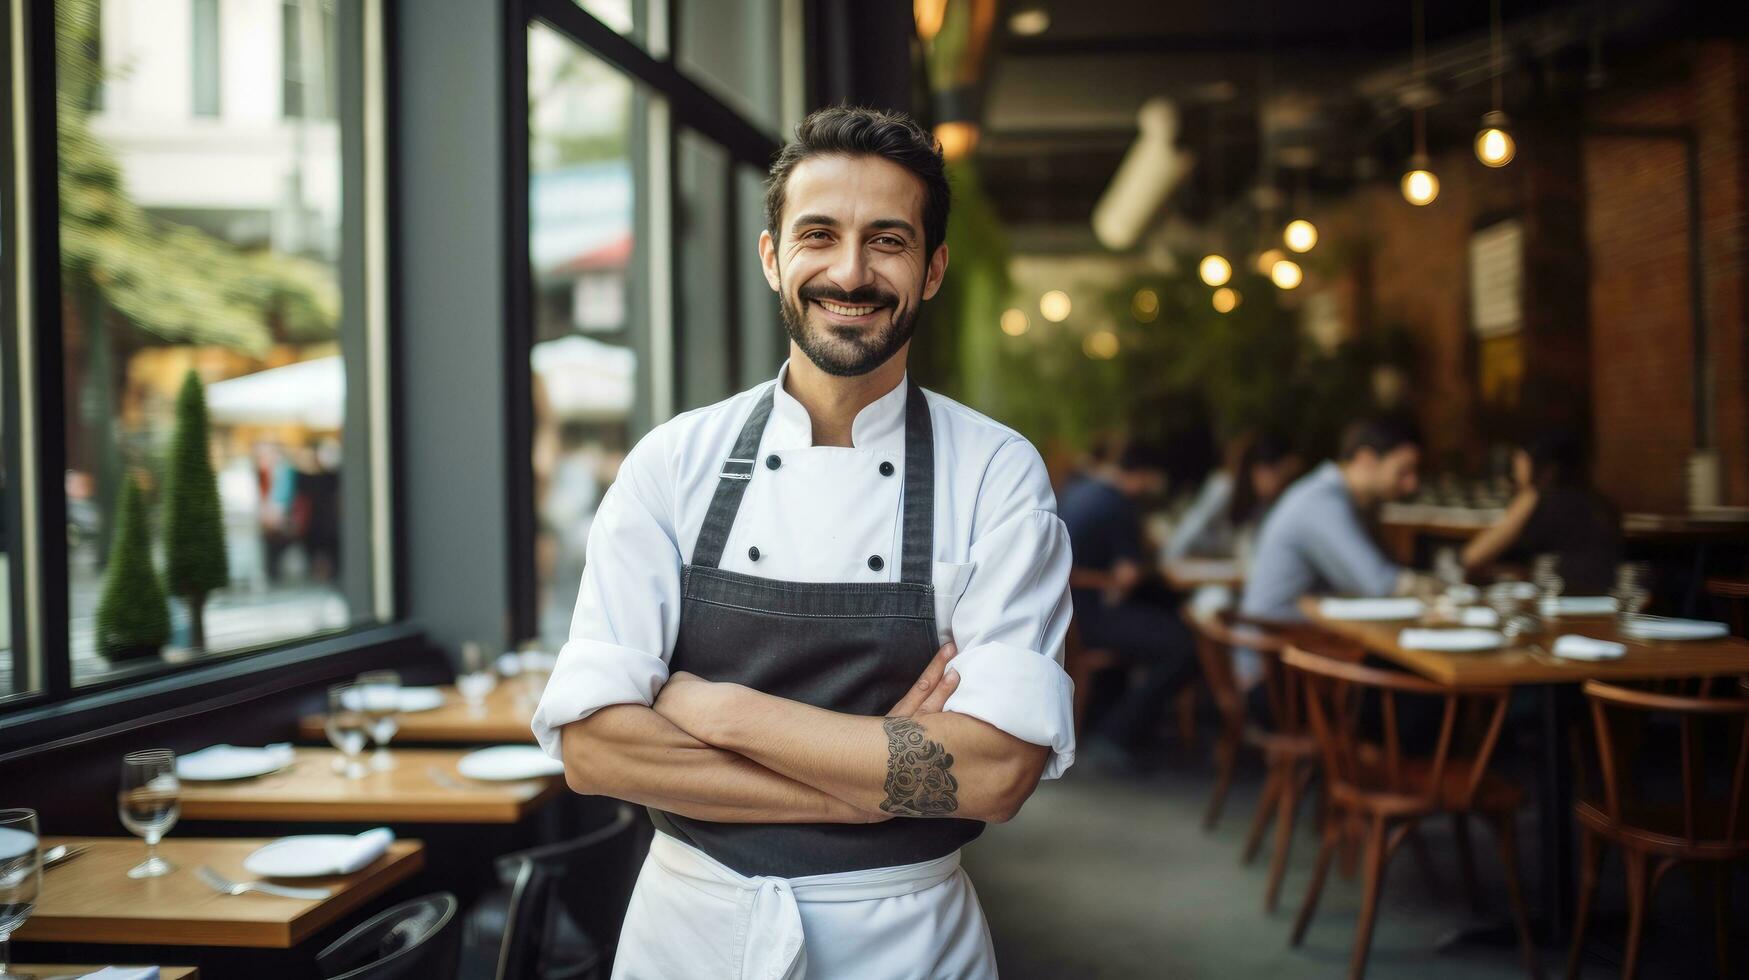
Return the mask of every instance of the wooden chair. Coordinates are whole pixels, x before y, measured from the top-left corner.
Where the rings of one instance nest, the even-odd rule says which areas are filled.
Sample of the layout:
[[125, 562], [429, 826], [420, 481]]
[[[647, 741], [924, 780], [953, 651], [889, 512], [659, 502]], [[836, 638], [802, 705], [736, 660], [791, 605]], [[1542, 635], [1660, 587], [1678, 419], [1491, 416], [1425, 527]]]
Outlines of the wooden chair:
[[459, 904], [454, 894], [436, 893], [392, 906], [346, 933], [316, 955], [318, 976], [332, 980], [451, 980], [457, 976], [461, 931], [457, 915]]
[[1725, 604], [1729, 612], [1729, 619], [1733, 633], [1738, 636], [1749, 637], [1749, 616], [1745, 616], [1745, 609], [1749, 604], [1749, 579], [1721, 577], [1708, 579], [1705, 584], [1706, 591], [1711, 596]]
[[[1282, 669], [1280, 658], [1286, 644], [1279, 631], [1240, 621], [1227, 612], [1198, 616], [1185, 613], [1195, 635], [1198, 660], [1221, 722], [1215, 746], [1216, 785], [1203, 821], [1206, 830], [1217, 824], [1234, 776], [1240, 747], [1249, 746], [1261, 751], [1266, 764], [1266, 778], [1240, 860], [1245, 864], [1255, 859], [1268, 826], [1275, 824], [1275, 839], [1265, 899], [1266, 911], [1276, 910], [1299, 809], [1316, 773], [1317, 745], [1306, 727], [1298, 678]], [[1233, 672], [1232, 661], [1236, 649], [1253, 649], [1261, 660], [1270, 726], [1260, 726], [1248, 717], [1246, 699]]]
[[[1517, 868], [1514, 816], [1524, 796], [1517, 786], [1487, 771], [1502, 729], [1510, 688], [1451, 688], [1413, 676], [1334, 659], [1291, 646], [1281, 655], [1284, 664], [1302, 679], [1310, 728], [1320, 749], [1329, 804], [1320, 849], [1304, 902], [1293, 927], [1291, 943], [1299, 946], [1314, 913], [1330, 863], [1347, 825], [1364, 824], [1363, 898], [1350, 964], [1350, 978], [1364, 976], [1387, 863], [1401, 844], [1413, 835], [1421, 820], [1439, 813], [1453, 814], [1467, 886], [1474, 887], [1463, 820], [1469, 814], [1481, 815], [1493, 827], [1505, 873], [1509, 901], [1525, 964], [1532, 977], [1540, 977], [1540, 966], [1528, 925]], [[1442, 706], [1437, 742], [1431, 754], [1412, 758], [1405, 753], [1399, 730], [1401, 697]], [[1365, 706], [1376, 703], [1384, 729], [1377, 739], [1364, 732]]]
[[[1730, 864], [1749, 859], [1749, 784], [1749, 700], [1739, 696], [1695, 697], [1639, 690], [1591, 681], [1583, 686], [1591, 705], [1603, 798], [1582, 800], [1574, 806], [1581, 833], [1581, 882], [1567, 976], [1576, 976], [1605, 843], [1621, 847], [1627, 880], [1628, 930], [1623, 958], [1623, 978], [1635, 976], [1648, 905], [1662, 878], [1674, 866], [1686, 862], [1694, 868], [1698, 892], [1704, 876], [1712, 879], [1715, 920], [1715, 953], [1720, 977], [1729, 975], [1728, 961]], [[1677, 776], [1676, 785], [1664, 793], [1627, 777], [1635, 767], [1626, 744], [1638, 746], [1637, 755], [1662, 772]], [[1670, 759], [1648, 740], [1648, 731], [1659, 725], [1676, 735], [1678, 760]], [[1718, 735], [1721, 752], [1707, 753], [1708, 735]]]
[[1098, 648], [1087, 648], [1081, 640], [1078, 625], [1072, 621], [1066, 634], [1064, 667], [1074, 686], [1072, 705], [1074, 725], [1078, 738], [1082, 730], [1094, 676], [1099, 673], [1120, 666], [1120, 661], [1112, 651]]

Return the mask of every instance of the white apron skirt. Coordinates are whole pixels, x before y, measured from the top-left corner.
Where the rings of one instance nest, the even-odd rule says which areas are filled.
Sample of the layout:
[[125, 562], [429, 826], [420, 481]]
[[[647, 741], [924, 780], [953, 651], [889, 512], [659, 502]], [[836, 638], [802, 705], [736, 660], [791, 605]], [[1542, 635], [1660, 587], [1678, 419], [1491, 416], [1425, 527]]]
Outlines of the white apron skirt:
[[656, 833], [632, 896], [616, 953], [614, 980], [811, 980], [996, 980], [997, 970], [988, 928], [970, 880], [960, 866], [958, 852], [919, 864], [784, 879], [742, 876], [699, 850], [664, 833]]

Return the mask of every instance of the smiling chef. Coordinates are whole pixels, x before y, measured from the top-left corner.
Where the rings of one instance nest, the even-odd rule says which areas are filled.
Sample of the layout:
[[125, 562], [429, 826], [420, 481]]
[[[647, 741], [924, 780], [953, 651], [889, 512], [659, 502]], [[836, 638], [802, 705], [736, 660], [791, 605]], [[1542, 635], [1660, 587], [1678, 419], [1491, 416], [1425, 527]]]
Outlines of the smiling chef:
[[937, 293], [947, 269], [948, 184], [940, 151], [927, 131], [902, 114], [839, 106], [805, 118], [770, 170], [758, 254], [790, 335], [790, 356], [773, 381], [660, 425], [633, 448], [592, 523], [575, 623], [532, 723], [543, 749], [563, 761], [571, 788], [646, 805], [657, 830], [630, 903], [612, 975], [630, 978], [995, 978], [990, 933], [959, 853], [990, 822], [1011, 819], [1042, 778], [1055, 778], [1073, 761], [1072, 686], [1060, 664], [1069, 615], [1070, 548], [1039, 453], [1016, 432], [912, 382], [906, 355], [922, 304]]

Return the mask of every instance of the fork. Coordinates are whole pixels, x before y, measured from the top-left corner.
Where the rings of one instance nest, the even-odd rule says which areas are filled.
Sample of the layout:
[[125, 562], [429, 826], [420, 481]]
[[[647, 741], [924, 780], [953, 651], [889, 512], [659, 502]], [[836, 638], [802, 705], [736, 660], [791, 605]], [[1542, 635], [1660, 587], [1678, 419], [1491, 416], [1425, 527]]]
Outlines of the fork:
[[330, 897], [332, 893], [330, 889], [288, 887], [257, 881], [234, 882], [220, 875], [209, 867], [203, 866], [197, 869], [196, 873], [204, 882], [218, 892], [229, 895], [240, 895], [250, 892], [257, 892], [282, 897], [309, 900], [321, 900]]

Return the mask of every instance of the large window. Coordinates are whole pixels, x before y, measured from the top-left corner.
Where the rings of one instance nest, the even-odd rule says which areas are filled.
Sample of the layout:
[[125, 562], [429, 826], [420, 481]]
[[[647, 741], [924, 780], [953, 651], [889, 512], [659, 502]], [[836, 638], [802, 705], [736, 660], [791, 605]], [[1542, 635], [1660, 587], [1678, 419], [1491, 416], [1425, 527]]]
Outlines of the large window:
[[556, 649], [570, 629], [593, 514], [627, 450], [653, 425], [686, 408], [711, 403], [774, 374], [784, 352], [775, 299], [760, 274], [757, 251], [764, 167], [775, 149], [784, 84], [778, 27], [783, 0], [738, 0], [721, 6], [684, 0], [529, 0], [533, 16], [526, 34], [528, 276], [522, 287], [526, 322], [514, 325], [529, 347], [528, 474], [528, 489], [516, 491], [529, 509], [512, 522], [528, 539], [523, 558], [530, 582], [515, 611], [514, 631]]
[[344, 629], [387, 612], [379, 534], [381, 400], [377, 398], [381, 321], [368, 259], [366, 161], [363, 26], [378, 10], [367, 0], [56, 0], [62, 324], [68, 677], [74, 687]]

